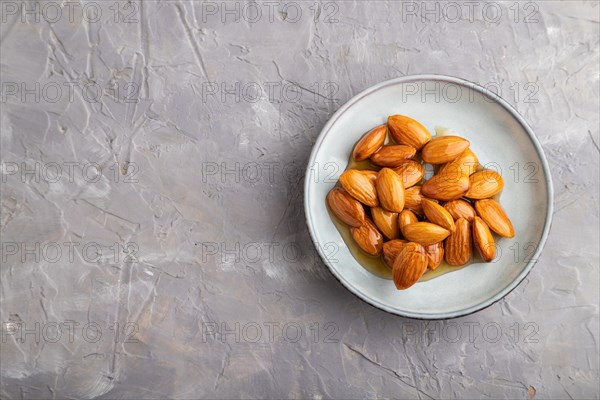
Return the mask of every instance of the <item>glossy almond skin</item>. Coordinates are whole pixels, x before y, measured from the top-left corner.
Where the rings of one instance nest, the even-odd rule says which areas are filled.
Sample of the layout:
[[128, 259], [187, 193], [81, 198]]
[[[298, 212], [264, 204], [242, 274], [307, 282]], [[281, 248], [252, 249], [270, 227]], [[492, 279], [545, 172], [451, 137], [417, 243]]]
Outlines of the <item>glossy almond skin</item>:
[[468, 190], [464, 196], [473, 199], [486, 199], [491, 197], [500, 192], [504, 185], [503, 179], [497, 172], [490, 170], [483, 170], [473, 174], [469, 177], [470, 185]]
[[398, 167], [393, 169], [397, 174], [401, 176], [405, 188], [411, 187], [418, 183], [423, 179], [424, 175], [424, 168], [421, 164], [417, 162], [412, 160], [408, 160]]
[[474, 153], [470, 148], [468, 148], [454, 160], [441, 166], [438, 173], [444, 173], [452, 172], [458, 175], [463, 174], [470, 175], [476, 172], [479, 165], [477, 156]]
[[471, 223], [476, 214], [475, 209], [465, 200], [460, 199], [447, 202], [442, 206], [452, 215], [455, 221], [460, 218], [464, 218]]
[[423, 210], [421, 202], [423, 197], [421, 193], [422, 186], [413, 186], [405, 190], [405, 208], [409, 209], [415, 213], [419, 215], [423, 215]]
[[450, 235], [450, 231], [432, 223], [426, 222], [417, 222], [405, 226], [403, 232], [406, 239], [412, 242], [418, 243], [424, 246], [428, 246], [440, 242]]
[[418, 222], [418, 218], [417, 217], [411, 210], [405, 209], [399, 215], [398, 221], [399, 227], [403, 235], [404, 235], [404, 230], [407, 225]]
[[393, 115], [388, 117], [388, 129], [392, 137], [396, 143], [407, 145], [419, 150], [428, 142], [431, 140], [431, 135], [427, 129], [419, 122], [409, 117], [401, 115]]
[[494, 240], [489, 228], [487, 224], [479, 217], [475, 217], [472, 224], [473, 224], [472, 230], [473, 236], [473, 242], [475, 246], [478, 250], [482, 258], [487, 262], [492, 261], [495, 257], [495, 253], [496, 249]]
[[370, 157], [370, 161], [374, 164], [379, 166], [392, 168], [401, 166], [406, 160], [412, 157], [416, 154], [416, 149], [413, 147], [405, 145], [388, 145], [382, 147]]
[[470, 222], [463, 218], [459, 218], [455, 223], [456, 227], [454, 232], [446, 239], [444, 248], [446, 261], [449, 265], [456, 266], [461, 266], [466, 264], [471, 260], [472, 254], [472, 243]]
[[383, 208], [389, 211], [398, 213], [403, 210], [405, 202], [405, 191], [401, 177], [392, 170], [388, 168], [384, 168], [378, 172], [379, 174], [375, 184], [380, 204]]
[[455, 228], [454, 219], [450, 213], [443, 207], [439, 204], [429, 199], [424, 198], [422, 201], [422, 204], [425, 215], [429, 221], [442, 227], [452, 232]]
[[383, 259], [386, 264], [391, 268], [393, 267], [395, 259], [402, 248], [407, 242], [406, 240], [398, 239], [388, 241], [383, 244]]
[[456, 136], [442, 136], [431, 139], [422, 149], [421, 155], [424, 162], [435, 164], [443, 164], [454, 160], [466, 150], [470, 146], [470, 142], [463, 138]]
[[366, 176], [371, 180], [374, 182], [376, 181], [378, 175], [378, 171], [372, 170], [359, 170], [360, 173]]
[[442, 201], [449, 201], [458, 199], [467, 193], [470, 184], [468, 176], [462, 174], [448, 173], [438, 173], [424, 183], [421, 192], [426, 197], [427, 197]]
[[380, 207], [371, 207], [371, 214], [373, 221], [377, 227], [380, 232], [388, 239], [398, 239], [400, 231], [398, 223], [398, 213], [388, 211]]
[[402, 290], [409, 288], [418, 281], [427, 269], [428, 263], [428, 259], [422, 246], [416, 243], [409, 242], [402, 247], [395, 260], [393, 266], [393, 277], [394, 283], [397, 289]]
[[334, 188], [327, 194], [327, 202], [331, 210], [341, 221], [350, 226], [355, 227], [361, 226], [365, 220], [365, 213], [362, 204], [355, 199], [343, 188]]
[[425, 251], [428, 259], [428, 269], [434, 270], [441, 264], [444, 259], [444, 249], [443, 244], [444, 243], [441, 242], [425, 247]]
[[343, 188], [353, 197], [360, 202], [371, 207], [379, 205], [375, 184], [368, 176], [355, 169], [349, 169], [340, 175], [339, 180]]
[[383, 237], [372, 221], [366, 218], [364, 224], [359, 227], [354, 227], [350, 228], [351, 234], [356, 243], [362, 250], [371, 255], [376, 256], [381, 254], [383, 247]]
[[499, 203], [492, 199], [486, 199], [484, 200], [479, 200], [475, 202], [475, 208], [477, 213], [492, 231], [503, 237], [510, 238], [514, 237], [514, 228], [509, 218]]
[[387, 129], [386, 125], [380, 125], [365, 134], [356, 144], [353, 151], [353, 158], [357, 161], [362, 161], [367, 159], [381, 147], [385, 141]]

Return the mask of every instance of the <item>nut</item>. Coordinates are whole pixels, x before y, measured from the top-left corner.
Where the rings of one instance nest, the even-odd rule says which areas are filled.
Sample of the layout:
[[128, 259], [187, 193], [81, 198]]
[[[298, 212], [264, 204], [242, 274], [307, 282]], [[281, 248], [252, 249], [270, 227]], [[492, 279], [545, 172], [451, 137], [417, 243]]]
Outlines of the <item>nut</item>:
[[422, 124], [415, 120], [406, 116], [400, 115], [393, 115], [388, 118], [388, 129], [392, 137], [396, 143], [403, 144], [413, 147], [419, 151], [425, 144], [431, 140], [431, 135], [428, 131]]
[[393, 264], [393, 279], [397, 289], [406, 289], [413, 285], [419, 280], [426, 270], [428, 265], [428, 259], [422, 246], [418, 243], [408, 242], [401, 249]]
[[398, 239], [388, 241], [383, 244], [383, 258], [385, 263], [391, 268], [393, 267], [396, 258], [401, 249], [407, 242], [406, 240]]
[[472, 222], [472, 219], [477, 215], [471, 204], [466, 201], [460, 199], [447, 202], [442, 206], [453, 216], [454, 220], [462, 217], [466, 219], [470, 222]]
[[411, 160], [406, 160], [402, 165], [392, 170], [401, 176], [405, 188], [408, 188], [420, 182], [424, 176], [424, 170], [423, 166], [419, 163], [415, 161]]
[[371, 207], [371, 215], [375, 224], [381, 233], [388, 239], [397, 239], [399, 236], [398, 213], [388, 211], [380, 207]]
[[362, 204], [355, 199], [343, 188], [335, 187], [327, 194], [327, 202], [331, 210], [341, 221], [350, 226], [357, 227], [361, 226], [365, 220], [365, 213]]
[[386, 125], [381, 125], [374, 128], [365, 134], [356, 144], [353, 151], [353, 158], [357, 161], [362, 161], [367, 159], [381, 147], [385, 141], [387, 128]]
[[418, 222], [418, 220], [416, 216], [411, 210], [405, 209], [400, 214], [398, 219], [399, 227], [403, 235], [405, 235], [404, 232], [405, 227], [410, 224]]
[[465, 218], [459, 218], [455, 223], [455, 231], [445, 240], [445, 259], [448, 264], [454, 266], [460, 266], [464, 265], [470, 261], [472, 256], [472, 244], [470, 223]]
[[398, 167], [404, 163], [408, 159], [414, 156], [416, 152], [416, 148], [406, 145], [388, 145], [381, 148], [370, 157], [371, 162], [376, 165], [384, 167]]
[[424, 196], [438, 200], [445, 201], [455, 200], [463, 196], [469, 188], [469, 177], [463, 174], [458, 174], [449, 172], [435, 175], [424, 183], [421, 192]]
[[405, 193], [401, 177], [392, 170], [388, 168], [384, 168], [378, 172], [379, 174], [375, 184], [376, 186], [377, 193], [381, 206], [387, 210], [393, 212], [400, 212], [403, 210], [405, 202]]
[[371, 220], [366, 217], [364, 224], [359, 227], [351, 227], [350, 229], [352, 237], [361, 249], [370, 255], [377, 256], [382, 252], [383, 244], [383, 237]]
[[431, 139], [422, 149], [421, 155], [424, 162], [435, 164], [441, 164], [453, 161], [455, 159], [459, 156], [469, 147], [470, 143], [468, 140], [457, 136], [442, 136]]
[[442, 227], [452, 232], [455, 228], [454, 220], [451, 214], [443, 207], [437, 203], [429, 199], [423, 198], [422, 203], [423, 208], [425, 215], [429, 221]]
[[349, 169], [340, 175], [339, 180], [344, 189], [353, 197], [360, 202], [368, 206], [377, 206], [379, 203], [375, 187], [375, 183], [366, 175], [354, 169]]
[[483, 170], [473, 174], [469, 177], [470, 185], [469, 189], [465, 194], [466, 197], [473, 199], [486, 199], [491, 197], [500, 192], [504, 185], [503, 179], [497, 172], [490, 170]]
[[428, 269], [434, 270], [441, 264], [444, 259], [444, 249], [443, 244], [444, 243], [440, 242], [435, 244], [424, 247], [428, 260]]
[[469, 147], [465, 151], [454, 160], [441, 166], [437, 173], [442, 173], [453, 172], [451, 173], [470, 175], [476, 172], [479, 164], [477, 156], [473, 152]]
[[496, 249], [494, 240], [492, 235], [489, 229], [487, 224], [479, 217], [475, 217], [473, 221], [473, 241], [481, 256], [486, 262], [491, 262], [494, 258]]
[[499, 203], [492, 199], [486, 199], [484, 200], [479, 200], [475, 202], [475, 208], [477, 213], [492, 231], [503, 237], [510, 238], [514, 237], [514, 229], [512, 223]]
[[412, 242], [416, 242], [424, 246], [431, 245], [440, 242], [450, 235], [450, 231], [435, 224], [427, 222], [416, 222], [405, 226], [403, 231], [405, 238]]
[[413, 186], [405, 190], [405, 208], [409, 209], [415, 213], [419, 215], [423, 215], [423, 210], [421, 202], [423, 197], [422, 198], [421, 192], [422, 186]]

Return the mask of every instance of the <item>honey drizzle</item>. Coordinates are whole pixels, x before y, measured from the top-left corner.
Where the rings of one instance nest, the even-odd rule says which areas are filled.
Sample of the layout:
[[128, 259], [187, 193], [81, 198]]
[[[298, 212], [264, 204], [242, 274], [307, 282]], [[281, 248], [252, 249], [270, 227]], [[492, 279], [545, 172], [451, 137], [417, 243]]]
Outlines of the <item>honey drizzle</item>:
[[[381, 278], [391, 280], [392, 278], [392, 270], [383, 260], [383, 256], [373, 256], [368, 254], [361, 250], [352, 237], [349, 227], [337, 218], [328, 208], [330, 217], [351, 253], [361, 266], [371, 273]], [[461, 266], [452, 266], [444, 261], [434, 270], [428, 269], [418, 281], [423, 282], [439, 277], [448, 273], [460, 270], [474, 263], [480, 263], [484, 262], [480, 255], [475, 247], [473, 247], [473, 256], [469, 262]], [[350, 169], [378, 171], [380, 168], [367, 160], [361, 161], [357, 161], [350, 157], [346, 170]], [[436, 127], [436, 136], [441, 136], [455, 134], [452, 130], [441, 127]], [[498, 202], [502, 191], [491, 198]], [[387, 135], [384, 145], [393, 143]], [[370, 208], [365, 206], [365, 212], [370, 216]], [[483, 170], [483, 166], [479, 165], [477, 171]], [[416, 157], [414, 160], [420, 162], [420, 158]], [[339, 181], [336, 186], [340, 186]]]

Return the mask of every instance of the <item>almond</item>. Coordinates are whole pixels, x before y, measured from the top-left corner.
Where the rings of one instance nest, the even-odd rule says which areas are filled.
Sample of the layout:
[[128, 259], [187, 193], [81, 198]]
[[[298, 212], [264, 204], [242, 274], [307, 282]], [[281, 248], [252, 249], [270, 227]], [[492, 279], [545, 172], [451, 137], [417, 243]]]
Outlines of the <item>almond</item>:
[[371, 162], [376, 165], [384, 167], [398, 167], [404, 163], [408, 159], [414, 156], [416, 152], [416, 148], [406, 145], [388, 145], [381, 148], [370, 157]]
[[413, 242], [416, 242], [424, 246], [431, 245], [440, 242], [450, 235], [450, 231], [435, 224], [427, 222], [416, 222], [405, 226], [403, 232], [406, 239]]
[[374, 182], [376, 181], [378, 175], [378, 171], [372, 170], [359, 170], [360, 173], [366, 176]]
[[470, 142], [463, 138], [456, 136], [442, 136], [431, 139], [422, 149], [421, 155], [424, 162], [435, 164], [443, 164], [454, 160], [460, 155], [470, 146]]
[[405, 188], [408, 188], [420, 182], [424, 176], [424, 167], [418, 162], [411, 160], [406, 161], [400, 166], [394, 169], [394, 171], [401, 176]]
[[487, 199], [483, 200], [479, 200], [475, 202], [475, 208], [478, 214], [489, 227], [493, 231], [499, 235], [508, 238], [514, 237], [514, 228], [509, 218], [499, 203], [492, 199]]
[[327, 202], [333, 214], [346, 224], [353, 227], [359, 227], [364, 223], [365, 217], [365, 213], [362, 204], [355, 199], [343, 188], [334, 188], [327, 194]]
[[398, 219], [399, 227], [403, 235], [404, 235], [404, 230], [407, 225], [418, 222], [418, 218], [416, 216], [412, 211], [405, 209], [400, 214]]
[[371, 215], [375, 224], [379, 230], [386, 238], [391, 239], [397, 239], [399, 236], [398, 213], [388, 211], [380, 207], [371, 207]]
[[428, 259], [423, 248], [420, 244], [409, 242], [402, 247], [395, 260], [393, 266], [393, 278], [396, 288], [400, 290], [408, 288], [413, 285], [419, 280], [426, 270], [428, 265]]
[[368, 206], [377, 206], [379, 203], [375, 187], [375, 183], [367, 176], [359, 171], [354, 169], [349, 169], [340, 175], [339, 180], [344, 189], [353, 197], [360, 202]]
[[442, 227], [452, 232], [455, 228], [454, 220], [451, 214], [443, 207], [439, 204], [431, 200], [425, 198], [422, 200], [422, 204], [425, 215], [429, 221]]
[[382, 252], [383, 244], [383, 237], [371, 220], [366, 217], [364, 224], [359, 227], [351, 227], [350, 229], [352, 237], [360, 248], [367, 253], [371, 255], [376, 256]]
[[415, 120], [406, 116], [400, 115], [393, 115], [388, 118], [388, 129], [395, 142], [413, 147], [419, 151], [425, 144], [431, 140], [431, 135], [428, 131], [422, 124]]
[[438, 173], [442, 173], [451, 171], [457, 174], [463, 174], [470, 175], [476, 172], [479, 165], [477, 156], [473, 152], [470, 148], [467, 148], [462, 154], [452, 161], [443, 165], [438, 171]]
[[504, 185], [503, 179], [497, 172], [490, 170], [484, 170], [472, 174], [469, 178], [470, 186], [465, 196], [472, 199], [486, 199], [491, 197], [500, 192]]
[[461, 266], [469, 262], [472, 256], [472, 247], [471, 230], [469, 222], [463, 218], [459, 218], [455, 223], [455, 231], [445, 240], [445, 259], [448, 264], [454, 266]]
[[473, 241], [481, 256], [486, 262], [491, 262], [494, 258], [496, 249], [494, 240], [492, 235], [487, 224], [479, 217], [475, 217], [473, 221]]
[[405, 196], [404, 189], [401, 177], [392, 170], [388, 168], [384, 168], [378, 172], [379, 174], [375, 184], [376, 186], [377, 193], [381, 206], [387, 210], [393, 212], [400, 212], [403, 210], [405, 202]]
[[445, 201], [455, 200], [463, 196], [469, 188], [469, 177], [465, 175], [447, 172], [449, 173], [438, 173], [425, 182], [422, 188], [421, 192], [424, 196], [438, 200]]
[[353, 158], [357, 161], [362, 161], [367, 159], [381, 147], [385, 141], [387, 128], [386, 125], [381, 125], [376, 127], [365, 134], [356, 144], [353, 151]]
[[421, 192], [422, 186], [413, 186], [405, 190], [405, 208], [412, 210], [416, 214], [423, 215], [423, 210], [421, 202], [423, 197], [422, 198]]
[[388, 241], [383, 244], [383, 259], [386, 264], [391, 268], [392, 268], [395, 260], [402, 247], [408, 242], [400, 239], [398, 239]]
[[444, 249], [443, 244], [444, 243], [441, 242], [431, 245], [425, 247], [425, 251], [428, 259], [428, 269], [434, 270], [441, 264], [444, 258]]
[[466, 221], [472, 222], [472, 220], [476, 215], [475, 211], [471, 205], [471, 204], [464, 200], [460, 199], [451, 201], [445, 203], [443, 207], [450, 213], [455, 220], [462, 217], [468, 220]]

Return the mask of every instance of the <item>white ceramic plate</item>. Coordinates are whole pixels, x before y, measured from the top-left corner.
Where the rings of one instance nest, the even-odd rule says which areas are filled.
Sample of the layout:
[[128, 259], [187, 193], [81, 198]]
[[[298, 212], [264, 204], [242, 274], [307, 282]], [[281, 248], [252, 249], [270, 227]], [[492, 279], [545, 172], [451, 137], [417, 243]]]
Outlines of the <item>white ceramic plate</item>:
[[[354, 294], [376, 307], [398, 315], [424, 319], [437, 319], [457, 317], [478, 311], [501, 299], [518, 285], [529, 272], [537, 260], [548, 235], [553, 209], [553, 190], [547, 162], [537, 138], [522, 117], [504, 100], [473, 83], [457, 78], [435, 75], [418, 75], [395, 79], [378, 84], [355, 96], [337, 111], [324, 127], [312, 150], [305, 181], [305, 211], [310, 234], [319, 253], [336, 278]], [[346, 167], [355, 142], [372, 127], [386, 122], [388, 115], [403, 114], [420, 121], [434, 134], [436, 126], [448, 127], [469, 140], [482, 165], [497, 169], [504, 176], [505, 186], [500, 201], [513, 223], [516, 237], [509, 239], [502, 238], [497, 242], [498, 254], [493, 263], [476, 263], [425, 282], [419, 282], [407, 290], [398, 291], [391, 280], [379, 278], [362, 267], [350, 253], [327, 211], [326, 196]]]

